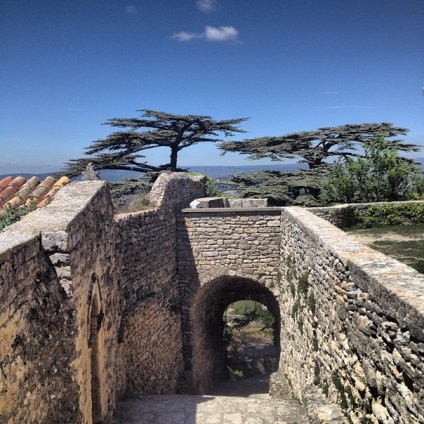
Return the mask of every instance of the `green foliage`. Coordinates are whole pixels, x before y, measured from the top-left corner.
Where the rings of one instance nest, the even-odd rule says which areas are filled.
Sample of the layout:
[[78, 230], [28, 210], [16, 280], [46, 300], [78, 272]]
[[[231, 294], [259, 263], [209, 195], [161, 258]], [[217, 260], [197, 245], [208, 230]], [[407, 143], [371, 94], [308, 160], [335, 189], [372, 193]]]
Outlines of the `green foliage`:
[[233, 309], [235, 314], [240, 315], [248, 314], [253, 313], [258, 309], [261, 308], [261, 304], [257, 302], [250, 300], [241, 300], [231, 304], [229, 307]]
[[223, 340], [225, 344], [229, 344], [233, 336], [233, 331], [231, 327], [229, 325], [228, 327], [227, 321], [224, 320], [224, 321]]
[[348, 404], [346, 395], [345, 390], [339, 375], [335, 373], [332, 377], [333, 384], [334, 384], [339, 394], [339, 403], [342, 409], [346, 410], [348, 408]]
[[298, 292], [306, 297], [308, 291], [309, 285], [308, 281], [309, 275], [308, 273], [304, 273], [304, 274], [300, 276], [297, 286]]
[[144, 174], [143, 177], [139, 178], [128, 179], [123, 181], [117, 182], [107, 182], [113, 199], [118, 199], [127, 196], [132, 196], [138, 194], [147, 194], [151, 189], [154, 183], [159, 175], [159, 173], [154, 173], [150, 172]]
[[205, 195], [208, 197], [220, 197], [223, 195], [222, 194], [218, 189], [214, 182], [209, 176], [205, 176]]
[[17, 207], [8, 205], [4, 207], [0, 206], [0, 230], [4, 229], [5, 227], [18, 221], [24, 216], [32, 211], [36, 209], [36, 204], [32, 201], [29, 206], [25, 205]]
[[266, 309], [262, 307], [258, 309], [257, 309], [255, 313], [256, 313], [256, 318], [263, 324], [264, 328], [272, 328], [275, 322], [275, 317]]
[[325, 192], [324, 197], [327, 201], [347, 203], [364, 202], [374, 202], [404, 200], [416, 198], [423, 194], [423, 178], [417, 165], [411, 161], [399, 156], [397, 148], [385, 139], [383, 135], [377, 135], [370, 144], [365, 147], [365, 156], [354, 159], [346, 158], [344, 162], [338, 160], [334, 166], [332, 172], [328, 178], [324, 187]]
[[424, 222], [424, 203], [403, 203], [401, 204], [370, 205], [365, 211], [355, 210], [355, 215], [358, 225], [362, 227], [372, 227], [379, 226], [394, 225], [411, 222], [416, 223], [420, 223]]
[[313, 339], [313, 349], [316, 353], [319, 349], [319, 344], [318, 340], [316, 336], [314, 336]]
[[138, 196], [137, 196], [129, 202], [119, 208], [118, 212], [121, 213], [125, 213], [134, 212], [151, 209], [155, 207], [155, 205], [151, 202], [147, 194], [143, 194]]
[[[310, 170], [321, 166], [328, 159], [341, 156], [354, 156], [357, 145], [366, 145], [379, 133], [384, 133], [391, 137], [406, 133], [407, 129], [396, 127], [388, 123], [371, 123], [369, 124], [359, 124], [320, 128], [314, 131], [301, 132], [289, 134], [277, 137], [263, 137], [232, 142], [223, 142], [218, 146], [224, 153], [234, 152], [246, 155], [252, 160], [267, 158], [278, 161], [295, 158], [299, 159], [299, 163], [305, 163]], [[413, 145], [400, 144], [399, 139], [389, 142], [398, 149], [412, 151], [417, 151], [417, 146]]]
[[311, 292], [308, 297], [307, 303], [309, 308], [313, 315], [316, 311], [316, 300], [314, 295], [313, 292]]
[[233, 373], [234, 376], [239, 379], [243, 379], [244, 378], [244, 374], [242, 370], [234, 370]]
[[[88, 163], [92, 163], [97, 169], [115, 169], [142, 172], [158, 172], [163, 170], [178, 171], [177, 162], [179, 152], [183, 149], [199, 143], [223, 141], [218, 137], [218, 133], [222, 133], [225, 137], [244, 132], [237, 125], [247, 120], [243, 118], [217, 121], [208, 116], [194, 115], [178, 115], [150, 110], [141, 110], [142, 114], [140, 118], [109, 118], [105, 124], [112, 127], [123, 128], [124, 130], [114, 132], [104, 139], [93, 142], [86, 150], [90, 157], [71, 160], [67, 165], [67, 174], [74, 177], [86, 169]], [[152, 149], [165, 146], [170, 152], [169, 163], [156, 166], [151, 165], [144, 161], [139, 160], [144, 157], [139, 152]]]
[[241, 301], [237, 301], [230, 305], [236, 315], [243, 315], [247, 318], [243, 322], [241, 326], [244, 326], [255, 320], [259, 321], [263, 324], [264, 328], [262, 329], [272, 328], [275, 322], [275, 318], [261, 303], [253, 301], [247, 300], [243, 300]]
[[242, 191], [245, 197], [267, 197], [269, 205], [278, 206], [296, 205], [307, 206], [319, 206], [321, 202], [321, 195], [324, 177], [336, 158], [360, 157], [357, 148], [368, 146], [377, 134], [384, 133], [391, 140], [386, 140], [389, 146], [395, 150], [408, 151], [419, 151], [418, 145], [404, 144], [399, 140], [391, 139], [400, 134], [406, 134], [407, 129], [396, 127], [388, 123], [372, 123], [370, 124], [346, 125], [335, 127], [321, 128], [315, 131], [294, 133], [278, 137], [264, 137], [232, 142], [221, 143], [219, 147], [224, 153], [234, 152], [246, 155], [252, 160], [267, 158], [276, 161], [297, 158], [299, 163], [303, 164], [307, 169], [284, 173], [273, 171], [251, 174], [241, 174], [230, 177], [232, 184]]
[[292, 205], [307, 206], [319, 206], [320, 204], [317, 199], [320, 191], [324, 174], [322, 170], [317, 170], [313, 171], [307, 170], [300, 170], [293, 172], [266, 171], [247, 174], [240, 174], [231, 176], [229, 184], [234, 185], [243, 193], [243, 197], [263, 198], [266, 197], [270, 206], [288, 206]]

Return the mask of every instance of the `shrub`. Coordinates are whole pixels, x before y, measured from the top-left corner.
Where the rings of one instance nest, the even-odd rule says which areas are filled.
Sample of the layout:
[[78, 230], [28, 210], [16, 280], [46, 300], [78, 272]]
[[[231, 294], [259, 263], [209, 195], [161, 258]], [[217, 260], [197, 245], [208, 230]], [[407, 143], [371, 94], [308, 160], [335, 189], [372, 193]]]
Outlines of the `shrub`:
[[0, 205], [0, 230], [4, 229], [7, 226], [11, 224], [20, 220], [23, 216], [36, 209], [36, 204], [32, 201], [29, 206], [25, 205], [19, 207], [13, 206], [8, 205], [4, 207]]
[[371, 205], [364, 211], [355, 210], [355, 213], [357, 220], [359, 226], [369, 227], [378, 226], [394, 225], [411, 222], [416, 223], [424, 223], [424, 203], [405, 203], [403, 204]]
[[371, 143], [365, 147], [365, 156], [354, 159], [347, 157], [344, 162], [340, 160], [336, 162], [326, 183], [323, 197], [325, 201], [346, 203], [391, 201], [417, 199], [424, 193], [424, 180], [421, 171], [416, 164], [409, 160], [399, 156], [397, 148], [385, 139], [382, 134], [373, 139]]

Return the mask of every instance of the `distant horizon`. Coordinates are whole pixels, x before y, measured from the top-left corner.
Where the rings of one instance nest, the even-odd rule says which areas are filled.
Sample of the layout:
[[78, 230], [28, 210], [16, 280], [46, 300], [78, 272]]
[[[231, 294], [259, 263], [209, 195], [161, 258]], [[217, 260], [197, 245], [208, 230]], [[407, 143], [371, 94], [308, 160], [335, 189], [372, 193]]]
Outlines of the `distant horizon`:
[[[247, 164], [225, 165], [179, 165], [180, 168], [195, 169], [201, 168], [206, 169], [245, 168], [256, 168], [260, 169], [273, 168], [294, 168], [298, 165], [302, 165], [296, 161], [278, 161], [266, 163], [253, 163], [253, 161]], [[43, 168], [38, 166], [27, 168], [23, 167], [17, 170], [17, 167], [7, 168], [5, 169], [0, 166], [0, 179], [11, 175], [13, 176], [24, 175], [28, 176], [54, 174], [66, 174], [65, 170], [62, 170], [52, 165]], [[142, 174], [142, 172], [125, 170], [111, 170], [105, 169], [99, 171], [106, 172], [123, 173], [133, 175]], [[424, 156], [410, 158], [420, 163], [422, 168], [424, 168]]]

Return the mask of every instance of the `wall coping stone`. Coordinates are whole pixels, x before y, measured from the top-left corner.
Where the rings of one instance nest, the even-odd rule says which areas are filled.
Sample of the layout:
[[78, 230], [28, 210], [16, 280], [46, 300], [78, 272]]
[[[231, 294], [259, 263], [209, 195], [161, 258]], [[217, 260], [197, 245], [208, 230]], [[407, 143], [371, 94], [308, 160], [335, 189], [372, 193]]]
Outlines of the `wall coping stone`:
[[[4, 250], [9, 250], [30, 240], [41, 235], [44, 240], [55, 238], [60, 250], [66, 250], [70, 247], [67, 233], [71, 224], [99, 192], [107, 190], [106, 183], [102, 181], [86, 181], [84, 182], [76, 182], [68, 185], [61, 189], [50, 204], [43, 208], [38, 209], [25, 216], [19, 221], [7, 227], [0, 232], [0, 252]], [[48, 250], [53, 247], [51, 241], [45, 246]]]
[[279, 207], [256, 207], [254, 208], [201, 208], [197, 209], [193, 208], [186, 208], [182, 210], [183, 213], [198, 214], [206, 214], [210, 213], [215, 214], [229, 214], [236, 215], [234, 214], [252, 213], [256, 213], [261, 214], [268, 213], [271, 215], [276, 215], [280, 214], [283, 208]]

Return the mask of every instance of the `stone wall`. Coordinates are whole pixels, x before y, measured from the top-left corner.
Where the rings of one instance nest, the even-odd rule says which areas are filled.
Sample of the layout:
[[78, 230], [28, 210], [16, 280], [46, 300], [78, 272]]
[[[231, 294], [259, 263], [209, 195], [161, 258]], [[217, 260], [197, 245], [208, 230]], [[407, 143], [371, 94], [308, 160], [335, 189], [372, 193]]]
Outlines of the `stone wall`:
[[[55, 414], [55, 410], [60, 410], [65, 420], [78, 422], [81, 416], [80, 410], [74, 410], [74, 403], [79, 401], [79, 389], [72, 377], [73, 371], [70, 363], [75, 357], [72, 334], [75, 329], [75, 319], [63, 303], [65, 295], [59, 284], [54, 268], [46, 256], [41, 253], [39, 239], [35, 236], [14, 238], [13, 242], [8, 243], [0, 236], [1, 253], [0, 258], [0, 417], [0, 423], [11, 423], [60, 422]], [[64, 398], [62, 387], [66, 382], [68, 398]]]
[[[115, 403], [113, 370], [115, 339], [120, 312], [116, 307], [116, 288], [111, 277], [114, 265], [112, 211], [106, 187], [101, 183], [86, 183], [67, 187], [60, 192], [52, 204], [29, 215], [0, 233], [1, 277], [1, 322], [0, 326], [1, 354], [0, 423], [63, 423], [90, 422], [94, 409], [98, 419], [107, 419]], [[94, 347], [90, 340], [91, 298], [95, 287], [104, 320], [99, 320]], [[97, 393], [98, 402], [93, 408], [91, 392]]]
[[187, 206], [192, 199], [204, 195], [202, 178], [191, 178], [186, 175], [164, 175], [158, 179], [151, 196], [157, 207], [152, 210], [115, 218], [108, 190], [104, 182], [84, 182], [72, 184], [61, 190], [51, 205], [30, 214], [0, 233], [0, 424], [35, 423], [64, 424], [110, 422], [118, 396], [131, 393], [172, 392], [177, 390], [182, 364], [178, 290], [175, 278], [176, 212]]
[[169, 393], [178, 390], [181, 383], [183, 365], [181, 337], [180, 305], [178, 287], [175, 276], [176, 272], [176, 218], [181, 209], [188, 206], [191, 200], [204, 195], [204, 179], [199, 177], [190, 177], [185, 174], [162, 174], [155, 184], [150, 196], [152, 202], [156, 205], [154, 209], [136, 213], [117, 216], [119, 240], [117, 247], [119, 261], [118, 278], [123, 304], [123, 319], [120, 331], [121, 350], [122, 354], [121, 373], [126, 378], [120, 383], [119, 393]]
[[[334, 226], [304, 209], [294, 207], [247, 210], [202, 209], [184, 210], [178, 225], [178, 272], [183, 310], [183, 336], [186, 373], [194, 384], [193, 389], [201, 392], [210, 390], [207, 379], [213, 381], [222, 369], [222, 345], [217, 340], [222, 332], [222, 314], [229, 302], [243, 298], [255, 299], [269, 306], [276, 300], [278, 307], [275, 316], [281, 316], [279, 369], [275, 379], [284, 374], [289, 380], [295, 396], [307, 402], [305, 395], [320, 389], [330, 403], [338, 403], [353, 423], [424, 423], [422, 406], [424, 402], [424, 277], [413, 269], [359, 243]], [[214, 346], [210, 350], [201, 346]]]
[[360, 244], [326, 221], [301, 208], [208, 209], [185, 209], [193, 199], [204, 195], [202, 179], [182, 174], [162, 174], [150, 195], [155, 207], [150, 210], [114, 217], [108, 190], [103, 182], [81, 182], [65, 187], [48, 207], [35, 211], [0, 233], [0, 424], [35, 423], [111, 423], [117, 397], [134, 393], [169, 393], [188, 388], [200, 392], [209, 390], [216, 378], [223, 375], [225, 356], [222, 315], [229, 303], [242, 299], [256, 300], [267, 306], [277, 319], [274, 329], [274, 341], [280, 353], [278, 373], [286, 375], [296, 396], [300, 398], [312, 385], [326, 395], [330, 402], [339, 402], [354, 423], [424, 423], [424, 277], [408, 267]]
[[[179, 216], [177, 253], [178, 257], [178, 275], [182, 308], [182, 315], [185, 373], [190, 390], [197, 392], [207, 392], [211, 390], [216, 379], [220, 377], [224, 368], [225, 350], [222, 339], [223, 323], [222, 316], [227, 306], [236, 300], [247, 299], [257, 300], [274, 309], [275, 315], [280, 316], [272, 290], [278, 286], [279, 274], [280, 210], [269, 208], [239, 209], [225, 208], [223, 209], [187, 209]], [[275, 333], [278, 338], [277, 328]]]
[[280, 301], [282, 320], [282, 345], [280, 371], [287, 375], [297, 396], [301, 397], [308, 385], [315, 385], [321, 388], [331, 401], [338, 402], [354, 423], [424, 423], [424, 417], [424, 295], [424, 275], [361, 244], [325, 221], [300, 208], [283, 209], [281, 231], [282, 275], [287, 284], [282, 288]]
[[180, 288], [184, 291], [194, 284], [193, 289], [217, 277], [224, 275], [252, 278], [269, 287], [274, 286], [278, 279], [278, 275], [280, 228], [280, 208], [256, 208], [248, 209], [224, 208], [222, 209], [185, 209], [179, 217], [178, 228], [178, 275], [180, 283]]

